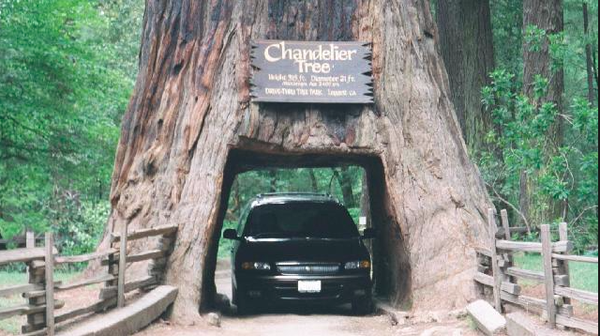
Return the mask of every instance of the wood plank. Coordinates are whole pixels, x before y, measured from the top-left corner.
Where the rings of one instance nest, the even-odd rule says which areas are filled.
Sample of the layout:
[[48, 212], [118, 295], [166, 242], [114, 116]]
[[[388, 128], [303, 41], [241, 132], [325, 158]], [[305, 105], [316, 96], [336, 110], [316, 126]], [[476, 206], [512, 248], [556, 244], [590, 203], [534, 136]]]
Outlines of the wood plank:
[[524, 279], [540, 282], [544, 282], [544, 273], [534, 271], [526, 270], [514, 267], [509, 267], [511, 268], [508, 268], [506, 273], [511, 276]]
[[[558, 264], [558, 272], [556, 277], [555, 275], [555, 286], [570, 287], [570, 274], [569, 263], [562, 260], [557, 259], [553, 259], [552, 262]], [[564, 241], [570, 240], [568, 238], [568, 224], [564, 222], [559, 224], [559, 240]], [[568, 304], [571, 304], [571, 299], [566, 297], [562, 299]], [[556, 282], [558, 276], [559, 283]], [[566, 253], [562, 253], [561, 255]]]
[[42, 336], [46, 335], [46, 328], [39, 330], [28, 333], [25, 333], [21, 335], [23, 336]]
[[157, 250], [151, 250], [149, 251], [144, 252], [137, 254], [129, 255], [127, 258], [127, 263], [132, 263], [153, 259], [157, 259], [165, 257], [166, 255], [165, 251]]
[[[515, 295], [519, 295], [521, 291], [521, 287], [517, 284], [516, 284], [504, 281], [501, 286], [502, 291]], [[483, 285], [490, 286], [488, 287], [493, 287], [494, 285], [494, 278], [491, 276], [481, 273], [477, 273], [475, 276], [475, 281]]]
[[4, 308], [0, 309], [0, 320], [2, 320], [10, 318], [14, 316], [23, 315], [29, 306], [29, 305], [25, 304], [17, 306]]
[[[0, 266], [20, 262], [29, 262], [35, 260], [43, 260], [45, 257], [45, 253], [46, 253], [44, 248], [33, 248], [31, 249], [24, 248], [20, 249], [17, 249], [0, 251]], [[54, 254], [56, 254], [58, 250], [54, 249]]]
[[105, 258], [111, 254], [117, 253], [119, 251], [116, 249], [112, 249], [112, 248], [105, 251], [82, 255], [76, 256], [70, 256], [56, 257], [56, 264], [74, 263], [85, 262]]
[[491, 254], [492, 255], [490, 250], [486, 248], [475, 248], [476, 253], [486, 256], [491, 258]]
[[597, 293], [566, 287], [556, 287], [555, 292], [558, 295], [566, 297], [586, 303], [598, 306], [598, 295]]
[[501, 333], [505, 330], [506, 324], [506, 319], [487, 302], [483, 300], [478, 300], [468, 305], [466, 309], [472, 319], [477, 325], [478, 329], [482, 331], [486, 335], [496, 335]]
[[[152, 276], [147, 276], [147, 277], [130, 282], [125, 284], [125, 293], [145, 287], [158, 284], [156, 277]], [[117, 286], [113, 286], [102, 289], [100, 293], [100, 299], [107, 299], [112, 298], [117, 296]]]
[[598, 264], [598, 257], [594, 257], [580, 256], [574, 255], [558, 254], [554, 254], [551, 256], [555, 259], [566, 261], [570, 261], [588, 263], [593, 263]]
[[543, 248], [542, 254], [544, 270], [544, 280], [546, 295], [546, 301], [548, 322], [552, 327], [556, 326], [556, 307], [554, 299], [555, 288], [554, 287], [554, 277], [552, 263], [552, 244], [550, 230], [550, 225], [542, 225], [541, 230], [541, 236]]
[[[149, 237], [163, 235], [167, 235], [176, 233], [178, 229], [178, 225], [167, 225], [163, 226], [158, 226], [153, 228], [137, 230], [132, 232], [127, 235], [127, 240], [131, 241]], [[114, 234], [111, 238], [112, 243], [116, 243], [120, 242], [120, 239], [123, 234]]]
[[105, 274], [96, 277], [73, 282], [58, 286], [54, 286], [57, 292], [69, 290], [96, 284], [108, 281], [114, 280], [115, 278], [113, 275]]
[[[46, 305], [35, 306], [26, 304], [16, 306], [4, 308], [0, 309], [0, 320], [6, 319], [14, 316], [23, 315], [27, 315], [44, 312], [46, 309]], [[63, 307], [65, 303], [62, 301], [53, 301], [54, 305], [57, 310]]]
[[570, 285], [570, 280], [568, 275], [555, 275], [554, 277], [555, 285], [565, 287], [569, 287]]
[[497, 230], [497, 226], [495, 218], [495, 211], [491, 207], [488, 211], [488, 223], [489, 235], [491, 250], [491, 260], [494, 283], [493, 287], [494, 305], [495, 308], [499, 313], [503, 312], [501, 296], [501, 285], [504, 279], [501, 273], [502, 271], [498, 264], [496, 245], [496, 239], [495, 235]]
[[46, 284], [45, 282], [46, 298], [46, 322], [47, 332], [48, 336], [54, 336], [55, 330], [54, 312], [55, 308], [54, 295], [54, 279], [53, 275], [54, 271], [54, 256], [53, 252], [54, 244], [54, 238], [52, 232], [45, 234], [45, 248], [46, 252], [45, 263], [45, 276]]
[[580, 319], [573, 317], [564, 316], [560, 314], [556, 316], [556, 320], [557, 324], [567, 327], [580, 330], [592, 335], [598, 335], [598, 323], [590, 321]]
[[42, 286], [34, 284], [28, 284], [24, 285], [18, 285], [4, 288], [0, 288], [0, 297], [7, 297], [15, 295], [18, 295], [32, 291], [41, 290]]
[[501, 210], [501, 219], [503, 230], [504, 228], [505, 239], [509, 241], [512, 240], [511, 236], [511, 232], [508, 217], [508, 213], [506, 209], [502, 209], [504, 210]]
[[[542, 314], [542, 315], [547, 314], [546, 309], [546, 301], [542, 299], [521, 295], [513, 295], [506, 292], [502, 292], [502, 300], [521, 307], [528, 311], [533, 311]], [[573, 305], [565, 305], [558, 308], [558, 313], [568, 317], [573, 315]]]
[[96, 313], [101, 312], [112, 306], [116, 306], [117, 303], [116, 298], [105, 300], [100, 300], [92, 304], [85, 307], [74, 309], [57, 315], [55, 318], [56, 323], [61, 323], [80, 316], [85, 315], [92, 313]]
[[[41, 290], [35, 290], [23, 293], [22, 296], [23, 298], [28, 299], [43, 297], [45, 296], [45, 287], [40, 285]], [[62, 281], [55, 281], [54, 284], [56, 290], [56, 287], [62, 285]]]
[[150, 324], [163, 314], [168, 307], [173, 303], [177, 296], [177, 288], [169, 286], [160, 286], [133, 303], [124, 308], [114, 310], [88, 322], [79, 325], [63, 333], [62, 336], [82, 336], [87, 335], [104, 336], [131, 335]]
[[118, 304], [117, 303], [118, 308], [124, 307], [125, 303], [125, 278], [127, 262], [127, 243], [128, 239], [127, 228], [127, 224], [123, 223], [121, 234], [120, 246], [119, 265], [119, 270], [117, 286], [118, 288], [117, 300]]
[[36, 241], [34, 233], [30, 230], [27, 230], [26, 235], [26, 248], [35, 248], [35, 241]]
[[[542, 253], [542, 244], [535, 242], [521, 242], [502, 240], [497, 240], [496, 245], [497, 249], [512, 251], [527, 252]], [[568, 241], [559, 241], [551, 244], [553, 252], [558, 253], [563, 253], [570, 252], [573, 248], [573, 244]]]
[[[163, 251], [159, 249], [152, 250], [143, 252], [136, 254], [132, 254], [127, 256], [127, 264], [139, 262], [154, 259], [158, 259], [166, 257], [167, 252]], [[106, 267], [109, 263], [109, 260], [104, 260], [101, 264]], [[115, 255], [115, 257], [120, 258], [120, 253]]]

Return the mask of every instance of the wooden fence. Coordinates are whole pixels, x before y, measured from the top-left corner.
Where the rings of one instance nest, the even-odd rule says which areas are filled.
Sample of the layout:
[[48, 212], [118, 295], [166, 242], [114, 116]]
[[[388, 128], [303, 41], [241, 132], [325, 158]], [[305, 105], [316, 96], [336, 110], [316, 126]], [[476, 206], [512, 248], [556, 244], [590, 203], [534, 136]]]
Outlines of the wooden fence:
[[[172, 248], [177, 230], [177, 226], [164, 226], [127, 233], [126, 226], [119, 235], [111, 235], [111, 247], [106, 251], [77, 256], [59, 256], [54, 245], [52, 233], [46, 233], [44, 247], [36, 247], [29, 238], [27, 247], [13, 250], [0, 251], [0, 266], [16, 263], [25, 263], [28, 267], [28, 279], [29, 283], [10, 287], [0, 287], [0, 297], [9, 297], [21, 294], [25, 301], [22, 305], [0, 309], [0, 320], [22, 315], [27, 315], [26, 324], [22, 326], [22, 333], [29, 335], [54, 335], [55, 325], [71, 321], [75, 318], [125, 305], [125, 294], [137, 289], [150, 290], [163, 282], [164, 268]], [[100, 269], [107, 268], [106, 273], [89, 278], [62, 284], [64, 283], [53, 281], [56, 265], [86, 262], [100, 260]], [[100, 291], [99, 300], [88, 306], [67, 311], [60, 311], [66, 304], [54, 298], [56, 293], [102, 283], [106, 285]], [[150, 261], [148, 276], [126, 282], [125, 275], [126, 265], [142, 261]], [[158, 237], [158, 245], [156, 249], [134, 254], [128, 252], [128, 241]]]
[[[591, 305], [598, 305], [598, 294], [570, 287], [569, 262], [581, 262], [598, 264], [598, 258], [578, 256], [568, 254], [572, 249], [572, 244], [568, 239], [568, 230], [566, 222], [559, 225], [559, 241], [553, 243], [549, 225], [541, 225], [541, 242], [520, 242], [511, 240], [511, 232], [521, 232], [523, 228], [514, 228], [510, 227], [506, 210], [501, 211], [501, 228], [497, 226], [495, 210], [489, 209], [488, 216], [491, 235], [490, 240], [490, 249], [484, 249], [478, 250], [478, 272], [474, 280], [485, 288], [491, 288], [495, 307], [499, 312], [503, 312], [503, 305], [507, 303], [519, 306], [527, 310], [539, 313], [553, 328], [558, 325], [598, 335], [598, 323], [574, 317], [572, 299]], [[543, 272], [537, 272], [514, 267], [513, 256], [516, 252], [539, 253], [543, 260]], [[541, 299], [522, 295], [518, 279], [524, 279], [545, 285], [545, 298]]]

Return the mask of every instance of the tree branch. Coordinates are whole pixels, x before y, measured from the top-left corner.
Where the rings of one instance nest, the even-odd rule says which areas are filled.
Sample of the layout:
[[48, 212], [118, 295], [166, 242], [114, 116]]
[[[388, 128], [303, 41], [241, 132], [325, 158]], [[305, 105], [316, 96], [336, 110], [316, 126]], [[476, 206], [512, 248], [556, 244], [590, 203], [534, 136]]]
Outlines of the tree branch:
[[516, 212], [517, 212], [524, 222], [527, 228], [528, 233], [531, 233], [531, 228], [530, 224], [527, 219], [523, 214], [517, 207], [501, 196], [494, 186], [486, 182], [485, 184], [489, 187], [490, 187], [498, 199], [510, 207]]

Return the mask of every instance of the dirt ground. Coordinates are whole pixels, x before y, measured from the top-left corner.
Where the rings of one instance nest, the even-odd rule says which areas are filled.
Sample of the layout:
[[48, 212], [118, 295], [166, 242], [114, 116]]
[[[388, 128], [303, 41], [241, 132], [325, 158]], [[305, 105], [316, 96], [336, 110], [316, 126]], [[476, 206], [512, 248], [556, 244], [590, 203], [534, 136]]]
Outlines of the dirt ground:
[[223, 319], [221, 328], [213, 327], [206, 328], [184, 327], [173, 326], [163, 323], [157, 324], [135, 335], [140, 336], [189, 336], [193, 335], [222, 336], [236, 335], [244, 336], [248, 335], [281, 336], [349, 336], [354, 335], [377, 336], [391, 335], [422, 336], [474, 336], [478, 334], [470, 329], [467, 323], [458, 321], [450, 323], [428, 324], [418, 324], [407, 326], [392, 326], [387, 317], [383, 316], [355, 317], [319, 312], [304, 315], [292, 313], [275, 313], [246, 318], [227, 318]]
[[[189, 336], [193, 335], [222, 336], [285, 336], [347, 336], [354, 335], [377, 336], [393, 335], [420, 336], [473, 336], [478, 335], [469, 325], [468, 320], [464, 318], [458, 319], [441, 313], [423, 317], [419, 319], [404, 319], [400, 317], [397, 325], [393, 325], [391, 318], [385, 314], [374, 314], [370, 316], [360, 317], [352, 315], [350, 305], [334, 307], [302, 307], [272, 308], [251, 316], [239, 317], [232, 314], [221, 316], [221, 327], [193, 326], [184, 327], [172, 325], [166, 321], [159, 322], [140, 332], [135, 336]], [[231, 291], [229, 265], [225, 262], [220, 262], [215, 277], [218, 292], [231, 298]]]

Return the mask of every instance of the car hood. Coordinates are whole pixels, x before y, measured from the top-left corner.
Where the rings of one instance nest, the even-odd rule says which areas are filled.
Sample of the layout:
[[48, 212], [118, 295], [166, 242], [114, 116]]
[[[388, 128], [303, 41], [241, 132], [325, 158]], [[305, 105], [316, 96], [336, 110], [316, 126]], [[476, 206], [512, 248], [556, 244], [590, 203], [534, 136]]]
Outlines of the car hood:
[[241, 244], [240, 249], [237, 255], [244, 259], [239, 261], [289, 262], [344, 262], [354, 260], [369, 259], [369, 254], [366, 248], [358, 238], [354, 239], [341, 240], [299, 239], [271, 239], [247, 240]]

